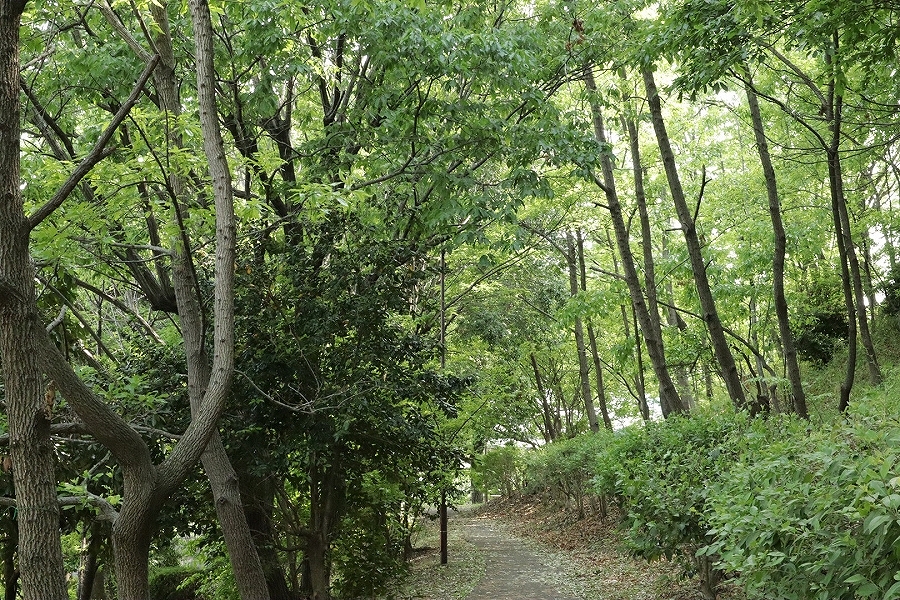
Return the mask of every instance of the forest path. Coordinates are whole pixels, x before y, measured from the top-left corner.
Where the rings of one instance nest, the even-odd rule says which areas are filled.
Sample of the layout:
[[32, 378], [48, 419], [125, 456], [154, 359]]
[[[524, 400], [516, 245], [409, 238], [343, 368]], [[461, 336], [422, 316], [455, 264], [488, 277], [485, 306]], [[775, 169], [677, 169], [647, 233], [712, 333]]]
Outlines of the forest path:
[[558, 581], [567, 577], [562, 568], [550, 559], [553, 552], [543, 552], [535, 543], [516, 536], [496, 520], [485, 516], [466, 515], [450, 525], [460, 527], [462, 536], [485, 554], [485, 575], [465, 600], [579, 600], [573, 596], [558, 590]]

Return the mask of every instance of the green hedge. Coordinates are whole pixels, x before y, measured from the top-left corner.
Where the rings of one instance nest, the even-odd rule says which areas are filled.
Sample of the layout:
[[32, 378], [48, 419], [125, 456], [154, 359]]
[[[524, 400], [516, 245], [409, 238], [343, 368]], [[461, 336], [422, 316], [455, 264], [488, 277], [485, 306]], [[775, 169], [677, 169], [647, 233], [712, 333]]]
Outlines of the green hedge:
[[194, 567], [184, 566], [176, 566], [172, 567], [160, 567], [151, 570], [149, 577], [150, 600], [202, 600], [203, 596], [199, 593], [196, 575], [202, 571]]
[[719, 555], [722, 566], [738, 574], [751, 597], [793, 600], [852, 600], [857, 598], [900, 599], [900, 449], [900, 430], [869, 419], [854, 423], [787, 436], [759, 445], [753, 454], [744, 453], [710, 493], [707, 509], [714, 541], [702, 552]]
[[548, 498], [576, 503], [583, 514], [585, 498], [607, 498], [619, 505], [628, 547], [648, 561], [664, 557], [681, 561], [688, 572], [699, 576], [701, 593], [713, 599], [720, 576], [727, 573], [755, 599], [813, 600], [900, 599], [900, 429], [893, 401], [882, 399], [867, 403], [869, 414], [858, 414], [832, 425], [815, 428], [808, 422], [785, 416], [751, 420], [746, 415], [703, 410], [657, 423], [635, 425], [615, 433], [588, 434], [550, 445], [528, 456], [527, 471], [530, 489]]

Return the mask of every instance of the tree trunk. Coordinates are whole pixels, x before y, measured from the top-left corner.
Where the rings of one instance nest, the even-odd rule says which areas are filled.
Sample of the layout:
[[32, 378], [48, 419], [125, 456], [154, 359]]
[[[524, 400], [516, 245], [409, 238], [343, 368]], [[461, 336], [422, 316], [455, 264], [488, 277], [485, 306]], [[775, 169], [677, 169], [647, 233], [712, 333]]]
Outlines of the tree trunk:
[[[640, 414], [645, 422], [650, 420], [649, 406], [647, 402], [643, 357], [639, 336], [641, 332], [637, 321], [636, 312], [633, 306], [630, 315], [626, 305], [622, 304], [619, 307], [626, 341], [631, 342], [631, 330], [633, 322], [635, 335], [634, 346], [634, 357], [636, 365], [634, 375], [634, 382], [635, 388], [634, 395], [637, 402]], [[620, 276], [618, 261], [616, 255], [616, 250], [607, 228], [605, 231], [607, 239], [607, 245], [612, 254], [613, 269], [615, 276]], [[665, 400], [661, 398], [660, 403], [662, 412], [666, 412], [663, 408]]]
[[[111, 538], [115, 566], [118, 597], [122, 600], [149, 600], [149, 550], [156, 519], [161, 503], [155, 492], [159, 487], [154, 481], [143, 484], [140, 495], [133, 488], [123, 496], [128, 499], [123, 503], [122, 509], [114, 525]], [[130, 476], [126, 481], [126, 489], [134, 487], [134, 483], [129, 484]]]
[[738, 371], [724, 332], [707, 276], [705, 263], [694, 219], [687, 204], [678, 173], [675, 160], [663, 118], [660, 98], [655, 83], [652, 70], [645, 66], [642, 71], [651, 118], [670, 190], [687, 247], [692, 271], [703, 314], [713, 349], [729, 394], [736, 408], [741, 409], [746, 406], [746, 399]]
[[[212, 490], [217, 516], [222, 530], [238, 589], [243, 600], [260, 600], [268, 597], [267, 586], [261, 563], [246, 518], [241, 500], [238, 479], [216, 430], [202, 455], [201, 460]], [[211, 377], [209, 361], [205, 350], [204, 327], [200, 299], [195, 295], [198, 288], [189, 248], [183, 247], [173, 259], [173, 281], [185, 347], [188, 384], [192, 415], [198, 414]], [[220, 163], [224, 163], [224, 152], [218, 124], [213, 88], [214, 70], [212, 55], [212, 29], [205, 1], [190, 3], [194, 22], [198, 69], [198, 89], [205, 87], [207, 94], [207, 127], [212, 143], [207, 152], [221, 155]], [[163, 61], [156, 80], [161, 107], [177, 118], [181, 112], [174, 75], [176, 67], [166, 9], [160, 4], [151, 4], [151, 10], [159, 30], [154, 43]], [[176, 210], [182, 210], [187, 200], [186, 187], [180, 175], [173, 173], [169, 177], [171, 187], [175, 194]], [[211, 162], [214, 181], [221, 181], [222, 193], [231, 196], [230, 180], [227, 176], [227, 164], [220, 164], [215, 173]], [[177, 148], [182, 145], [181, 137], [173, 132], [171, 142]]]
[[603, 375], [603, 371], [597, 345], [595, 333], [591, 322], [588, 320], [587, 329], [590, 347], [597, 384], [597, 392], [598, 402], [605, 428], [612, 432], [613, 428], [606, 399], [606, 395]]
[[242, 468], [241, 477], [244, 502], [244, 511], [263, 570], [267, 584], [271, 600], [293, 600], [275, 545], [272, 523], [272, 516], [274, 511], [275, 485], [279, 485], [270, 475], [256, 476]]
[[[686, 407], [689, 411], [696, 406], [696, 402], [688, 370], [684, 364], [679, 364], [674, 367], [675, 377], [682, 397]], [[666, 318], [668, 326], [683, 332], [687, 329], [687, 325], [678, 312], [671, 279], [667, 279], [664, 287], [668, 298], [668, 305], [666, 309]], [[664, 231], [662, 238], [663, 257], [668, 257], [667, 242], [667, 236]]]
[[[871, 386], [877, 386], [883, 382], [883, 378], [870, 332], [866, 313], [865, 294], [859, 262], [852, 236], [852, 232], [844, 189], [840, 149], [843, 120], [843, 94], [836, 91], [836, 83], [833, 75], [829, 85], [828, 97], [831, 102], [827, 116], [830, 116], [831, 132], [830, 144], [827, 149], [830, 189], [833, 199], [833, 204], [837, 209], [836, 219], [840, 219], [841, 227], [837, 233], [843, 236], [846, 255], [856, 308], [855, 312], [858, 323], [860, 339], [865, 351]], [[832, 39], [834, 54], [838, 51], [839, 35], [834, 33]], [[823, 55], [829, 67], [833, 66], [830, 52]], [[853, 318], [852, 312], [849, 316]]]
[[101, 523], [95, 520], [91, 525], [84, 541], [85, 546], [82, 552], [77, 591], [76, 596], [77, 600], [90, 600], [95, 597], [94, 588], [97, 583], [103, 585], [102, 578], [98, 578], [99, 566], [98, 556], [102, 545]]
[[548, 401], [546, 391], [544, 387], [541, 374], [535, 354], [532, 351], [530, 358], [542, 407], [542, 417], [544, 425], [542, 433], [546, 443], [549, 443], [557, 439], [558, 433], [555, 428], [551, 412], [551, 408]]
[[[632, 155], [632, 167], [635, 191], [635, 201], [637, 205], [641, 230], [641, 239], [644, 273], [644, 287], [647, 299], [647, 306], [650, 318], [650, 323], [654, 330], [653, 336], [662, 339], [662, 327], [659, 313], [657, 288], [655, 274], [655, 264], [653, 256], [652, 236], [644, 187], [643, 166], [641, 160], [639, 133], [635, 118], [623, 118], [622, 120], [629, 137], [629, 143]], [[684, 397], [685, 389], [679, 391], [685, 411], [691, 410], [689, 398]], [[660, 406], [664, 415], [671, 412], [672, 408]], [[667, 401], [666, 397], [660, 392], [660, 400], [661, 404]], [[624, 80], [624, 69], [619, 74]], [[634, 320], [638, 321], [635, 313]], [[676, 379], [679, 372], [680, 368], [676, 373]], [[640, 348], [637, 349], [640, 357]]]
[[311, 600], [331, 600], [330, 591], [330, 583], [331, 565], [329, 556], [332, 537], [341, 520], [344, 504], [345, 486], [338, 461], [336, 457], [331, 458], [331, 464], [319, 464], [320, 457], [314, 451], [309, 458], [310, 507], [309, 530], [306, 539], [305, 559], [308, 581], [307, 586], [311, 594]]
[[[605, 389], [601, 364], [596, 342], [596, 339], [591, 321], [589, 318], [586, 325], [588, 336], [590, 350], [593, 361], [595, 376], [597, 383], [597, 399], [604, 425], [608, 430], [612, 431], [612, 425], [607, 405]], [[576, 233], [576, 248], [578, 259], [580, 286], [582, 292], [587, 292], [587, 284], [586, 265], [584, 247], [584, 237], [579, 229]]]
[[773, 293], [780, 338], [789, 382], [791, 386], [792, 404], [794, 412], [803, 419], [809, 418], [793, 334], [790, 328], [789, 312], [785, 294], [784, 280], [786, 245], [786, 235], [781, 214], [781, 205], [777, 185], [776, 175], [772, 164], [757, 97], [748, 75], [748, 83], [745, 88], [753, 126], [757, 150], [759, 155], [765, 181], [769, 206], [769, 211], [774, 233], [773, 268]]
[[59, 509], [57, 501], [54, 450], [49, 437], [49, 428], [55, 397], [53, 381], [45, 388], [33, 329], [43, 327], [36, 313], [34, 278], [35, 274], [28, 247], [29, 233], [20, 189], [19, 26], [25, 1], [0, 2], [0, 344], [13, 476], [17, 505], [19, 535], [18, 560], [24, 600], [64, 600], [68, 597], [65, 585], [63, 561], [59, 532]]
[[310, 535], [306, 543], [305, 561], [308, 577], [308, 588], [311, 594], [308, 600], [331, 600], [330, 591], [330, 568], [327, 558], [328, 544], [317, 531], [314, 535]]
[[[603, 179], [595, 181], [605, 193], [608, 207], [614, 227], [617, 246], [622, 262], [625, 280], [628, 287], [633, 307], [643, 335], [654, 371], [659, 383], [661, 405], [669, 409], [663, 416], [674, 413], [681, 413], [685, 410], [678, 392], [670, 376], [665, 360], [663, 339], [655, 334], [650, 313], [646, 303], [637, 272], [628, 233], [616, 191], [612, 162], [608, 153], [604, 152], [600, 157]], [[603, 146], [608, 146], [599, 104], [592, 96], [590, 101], [595, 137]], [[596, 93], [596, 85], [590, 68], [585, 66], [584, 73], [585, 84], [589, 94]]]
[[[579, 374], [580, 388], [582, 399], [591, 432], [600, 431], [589, 380], [590, 375], [584, 338], [583, 322], [580, 316], [575, 316], [574, 332], [579, 365]], [[566, 234], [567, 250], [567, 262], [569, 274], [570, 294], [572, 298], [576, 297], [580, 289], [576, 251], [573, 235], [568, 230]]]

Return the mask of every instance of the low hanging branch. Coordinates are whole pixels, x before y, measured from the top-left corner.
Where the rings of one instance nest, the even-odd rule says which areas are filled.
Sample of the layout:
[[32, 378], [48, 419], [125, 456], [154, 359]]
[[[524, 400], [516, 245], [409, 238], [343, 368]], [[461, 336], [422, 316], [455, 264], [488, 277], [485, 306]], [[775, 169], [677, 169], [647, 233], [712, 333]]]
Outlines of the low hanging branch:
[[[60, 507], [88, 505], [92, 506], [98, 509], [100, 514], [98, 519], [113, 522], [118, 518], [118, 512], [111, 503], [101, 497], [87, 491], [84, 496], [63, 496], [56, 498]], [[5, 497], [0, 497], [0, 506], [17, 508], [21, 511], [15, 498]]]

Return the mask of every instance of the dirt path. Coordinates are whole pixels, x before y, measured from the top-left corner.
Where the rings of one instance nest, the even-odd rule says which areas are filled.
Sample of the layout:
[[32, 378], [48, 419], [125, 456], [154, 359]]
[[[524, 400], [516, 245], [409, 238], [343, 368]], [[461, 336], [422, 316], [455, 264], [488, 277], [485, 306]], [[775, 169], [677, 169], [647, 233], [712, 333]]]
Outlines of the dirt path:
[[548, 554], [539, 552], [531, 542], [523, 541], [494, 520], [486, 517], [464, 517], [451, 524], [461, 528], [462, 537], [476, 546], [485, 556], [485, 575], [465, 600], [579, 600], [574, 597], [558, 590], [557, 581], [565, 577], [565, 573], [548, 559]]

